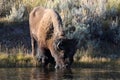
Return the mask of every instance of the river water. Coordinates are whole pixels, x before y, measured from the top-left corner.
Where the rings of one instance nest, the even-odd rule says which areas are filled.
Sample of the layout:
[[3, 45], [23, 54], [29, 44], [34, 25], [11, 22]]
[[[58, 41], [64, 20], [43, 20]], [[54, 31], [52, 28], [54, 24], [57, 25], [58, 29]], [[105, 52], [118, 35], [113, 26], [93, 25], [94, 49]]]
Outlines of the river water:
[[75, 68], [64, 70], [47, 69], [38, 68], [0, 68], [0, 80], [120, 80], [120, 68], [114, 68], [116, 69], [109, 68], [105, 69], [101, 68], [103, 69], [97, 68]]

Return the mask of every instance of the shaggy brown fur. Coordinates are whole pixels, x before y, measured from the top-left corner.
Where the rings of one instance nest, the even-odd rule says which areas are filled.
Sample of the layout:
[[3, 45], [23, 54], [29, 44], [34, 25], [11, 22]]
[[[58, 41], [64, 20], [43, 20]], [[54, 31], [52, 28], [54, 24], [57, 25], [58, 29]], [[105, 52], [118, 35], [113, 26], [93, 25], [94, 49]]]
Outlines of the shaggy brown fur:
[[[55, 60], [56, 64], [56, 67], [60, 67], [61, 68], [65, 66], [65, 62], [64, 55], [65, 54], [63, 50], [59, 50], [57, 44], [58, 44], [60, 40], [64, 40], [66, 39], [64, 35], [63, 27], [62, 26], [62, 22], [61, 18], [58, 13], [51, 9], [46, 9], [41, 7], [37, 7], [33, 9], [30, 14], [29, 17], [30, 30], [32, 46], [32, 52], [33, 56], [39, 56], [40, 59], [45, 66], [50, 62]], [[39, 52], [36, 52], [36, 48], [37, 50]], [[36, 46], [37, 44], [37, 48]]]

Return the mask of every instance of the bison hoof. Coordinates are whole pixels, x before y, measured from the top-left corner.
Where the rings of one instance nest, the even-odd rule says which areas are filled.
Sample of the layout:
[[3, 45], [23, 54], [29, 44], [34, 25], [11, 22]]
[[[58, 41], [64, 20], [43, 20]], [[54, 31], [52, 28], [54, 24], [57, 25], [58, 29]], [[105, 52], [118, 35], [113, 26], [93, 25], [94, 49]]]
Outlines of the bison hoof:
[[64, 65], [55, 65], [55, 69], [63, 69], [67, 67]]
[[60, 67], [57, 65], [56, 64], [55, 69], [58, 69]]
[[55, 69], [67, 69], [65, 68], [70, 69], [71, 68], [70, 65], [66, 64], [67, 65], [62, 65], [58, 64], [60, 65], [55, 65]]
[[45, 56], [38, 56], [37, 59], [39, 62], [44, 63], [45, 63], [45, 59], [47, 59], [47, 57]]

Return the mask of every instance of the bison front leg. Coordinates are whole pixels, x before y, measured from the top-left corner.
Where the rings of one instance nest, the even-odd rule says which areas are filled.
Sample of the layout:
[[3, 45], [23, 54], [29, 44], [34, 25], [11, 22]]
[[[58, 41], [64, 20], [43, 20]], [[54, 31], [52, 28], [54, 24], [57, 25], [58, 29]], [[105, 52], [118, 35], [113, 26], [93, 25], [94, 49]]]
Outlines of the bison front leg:
[[61, 68], [59, 69], [65, 68], [64, 60], [62, 56], [57, 53], [58, 52], [53, 49], [49, 50], [51, 51], [51, 54], [54, 59], [56, 63], [55, 67], [56, 69]]
[[35, 57], [39, 52], [39, 48], [38, 43], [34, 37], [31, 37], [31, 41], [32, 51], [32, 56]]
[[44, 50], [40, 48], [38, 48], [37, 51], [37, 55], [36, 56], [38, 61], [42, 62], [43, 64], [45, 61], [45, 59]]
[[47, 67], [46, 66], [48, 63], [48, 58], [45, 54], [46, 51], [44, 51], [46, 50], [40, 47], [37, 49], [37, 55], [36, 56], [38, 61], [41, 62], [43, 67]]
[[63, 63], [62, 59], [58, 58], [55, 57], [56, 65], [55, 64], [55, 69], [60, 69], [65, 68], [64, 61]]
[[45, 63], [46, 65], [45, 60], [46, 56], [44, 54], [45, 52], [43, 48], [42, 50], [42, 48], [38, 46], [38, 42], [33, 38], [35, 37], [31, 37], [31, 42], [32, 46], [31, 44], [32, 48], [32, 56], [38, 58], [36, 59], [44, 65]]

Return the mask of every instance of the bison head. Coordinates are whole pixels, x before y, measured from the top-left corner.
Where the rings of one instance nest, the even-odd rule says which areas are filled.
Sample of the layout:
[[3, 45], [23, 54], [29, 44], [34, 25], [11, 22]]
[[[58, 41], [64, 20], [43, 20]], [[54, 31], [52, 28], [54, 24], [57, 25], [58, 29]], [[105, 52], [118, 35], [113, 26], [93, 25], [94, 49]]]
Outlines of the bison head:
[[[76, 39], [61, 39], [63, 38], [56, 40], [55, 44], [56, 42], [56, 48], [59, 53], [58, 53], [62, 59], [62, 60], [64, 64], [63, 63], [64, 67], [69, 68], [71, 65], [73, 61], [73, 57], [76, 51], [77, 47], [76, 44], [77, 46], [78, 40]], [[58, 67], [59, 67], [59, 66], [58, 65]]]

